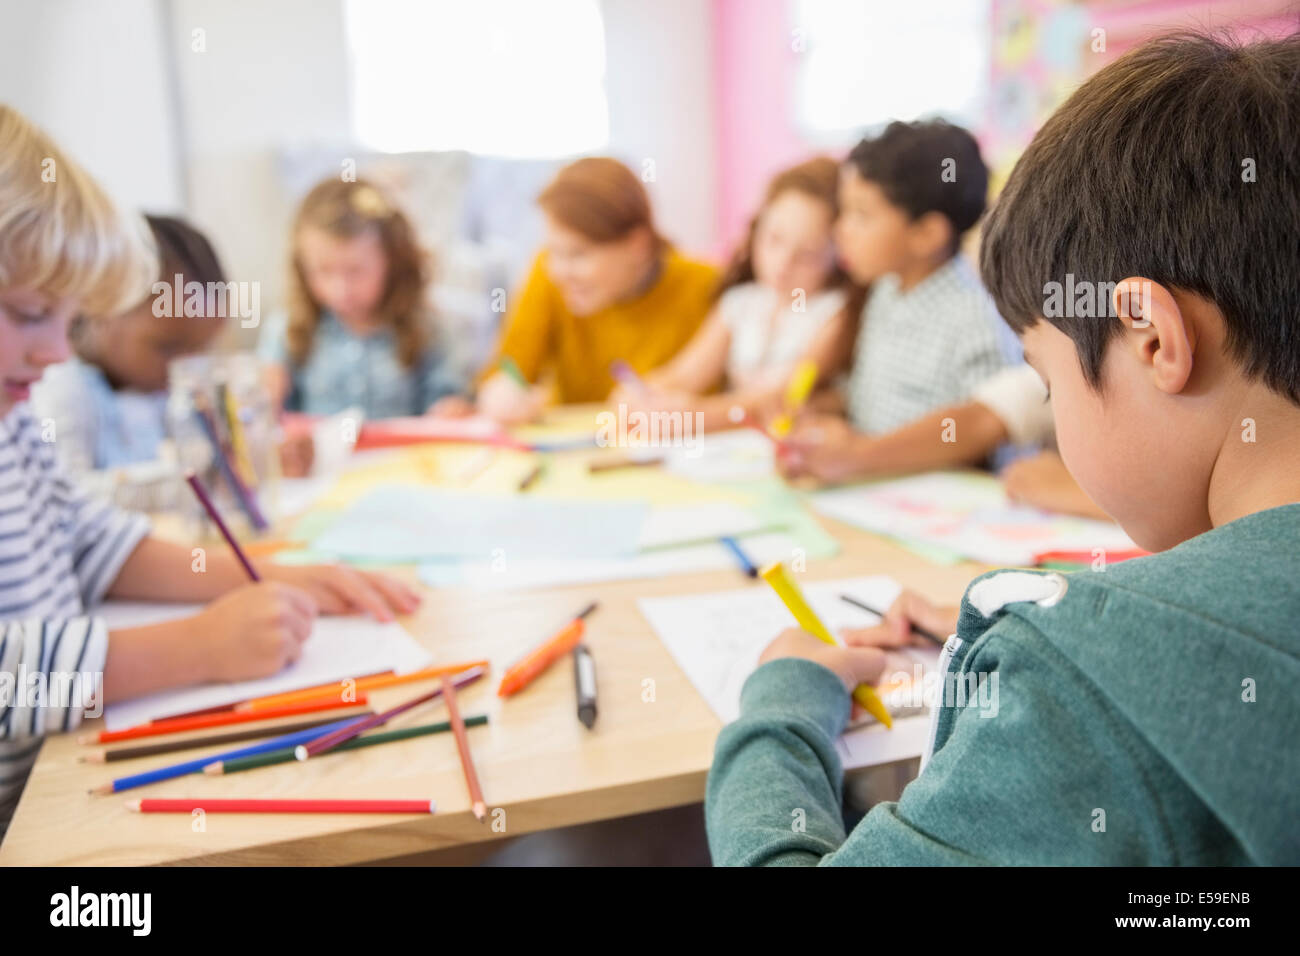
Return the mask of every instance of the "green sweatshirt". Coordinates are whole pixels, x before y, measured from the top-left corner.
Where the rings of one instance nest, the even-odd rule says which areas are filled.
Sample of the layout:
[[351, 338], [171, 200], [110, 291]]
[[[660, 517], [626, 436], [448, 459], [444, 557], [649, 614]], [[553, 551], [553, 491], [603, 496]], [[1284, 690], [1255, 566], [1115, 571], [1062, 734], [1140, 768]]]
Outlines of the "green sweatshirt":
[[[706, 813], [712, 859], [720, 865], [1117, 864], [1157, 865], [1300, 864], [1300, 503], [1249, 515], [1158, 555], [1064, 576], [1010, 571], [986, 573], [967, 589], [956, 634], [944, 649], [954, 696], [935, 711], [931, 757], [898, 802], [876, 805], [847, 837], [840, 814], [842, 770], [834, 742], [849, 717], [850, 699], [832, 671], [804, 659], [781, 659], [760, 667], [744, 685], [740, 718], [721, 732], [707, 786]], [[974, 678], [984, 680], [984, 695], [956, 696]]]

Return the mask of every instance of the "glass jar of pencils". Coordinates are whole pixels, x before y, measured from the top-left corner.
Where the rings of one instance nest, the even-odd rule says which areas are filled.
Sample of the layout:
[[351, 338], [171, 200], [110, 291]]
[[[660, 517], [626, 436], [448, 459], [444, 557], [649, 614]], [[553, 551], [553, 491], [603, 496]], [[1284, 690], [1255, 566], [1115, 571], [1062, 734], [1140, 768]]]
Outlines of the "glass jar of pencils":
[[[275, 419], [264, 387], [260, 363], [252, 353], [198, 354], [175, 360], [169, 367], [168, 426], [178, 464], [183, 473], [193, 470], [228, 526], [238, 535], [252, 536], [268, 529], [266, 503], [273, 499], [278, 472]], [[187, 493], [183, 510], [187, 534], [204, 537], [217, 533], [197, 497]]]

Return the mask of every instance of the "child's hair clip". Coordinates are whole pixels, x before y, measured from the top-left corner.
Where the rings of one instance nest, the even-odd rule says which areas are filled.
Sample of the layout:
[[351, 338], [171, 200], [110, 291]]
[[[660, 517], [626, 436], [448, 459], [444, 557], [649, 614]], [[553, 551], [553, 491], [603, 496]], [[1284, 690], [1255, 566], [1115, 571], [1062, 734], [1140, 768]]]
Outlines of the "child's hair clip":
[[354, 211], [369, 218], [387, 218], [391, 213], [391, 208], [387, 201], [377, 189], [369, 185], [360, 185], [350, 193], [350, 204]]

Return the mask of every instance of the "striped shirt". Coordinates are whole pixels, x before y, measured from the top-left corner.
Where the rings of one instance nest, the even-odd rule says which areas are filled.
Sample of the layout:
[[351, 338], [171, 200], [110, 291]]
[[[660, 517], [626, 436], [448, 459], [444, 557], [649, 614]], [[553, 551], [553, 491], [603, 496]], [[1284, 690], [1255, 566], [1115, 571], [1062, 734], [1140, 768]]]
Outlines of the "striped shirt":
[[906, 292], [900, 291], [898, 276], [887, 276], [874, 283], [864, 313], [848, 387], [848, 412], [855, 427], [869, 434], [887, 433], [944, 406], [965, 402], [978, 385], [1018, 358], [1018, 346], [971, 266], [958, 254]]
[[54, 444], [43, 440], [41, 428], [25, 403], [19, 405], [0, 421], [0, 836], [6, 829], [45, 734], [70, 730], [78, 726], [102, 683], [109, 636], [103, 620], [84, 614], [104, 597], [126, 560], [149, 530], [147, 520], [91, 499], [76, 489], [56, 463]]

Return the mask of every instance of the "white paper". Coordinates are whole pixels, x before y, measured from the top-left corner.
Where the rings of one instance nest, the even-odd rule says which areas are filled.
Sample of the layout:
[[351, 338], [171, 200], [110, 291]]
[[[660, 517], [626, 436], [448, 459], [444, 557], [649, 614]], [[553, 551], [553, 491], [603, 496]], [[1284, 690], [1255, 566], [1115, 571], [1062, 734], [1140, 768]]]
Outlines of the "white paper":
[[694, 481], [709, 483], [724, 483], [758, 481], [776, 475], [774, 447], [772, 441], [752, 428], [738, 428], [708, 435], [696, 447], [674, 448], [666, 456], [664, 468], [678, 476]]
[[[736, 557], [718, 541], [668, 548], [608, 559], [504, 559], [499, 562], [428, 562], [419, 567], [421, 581], [432, 587], [458, 587], [481, 591], [537, 589], [620, 580], [649, 579], [687, 573], [735, 569], [738, 575], [742, 573]], [[738, 541], [753, 564], [759, 566], [774, 561], [787, 560], [799, 545], [798, 540], [783, 532], [768, 532], [744, 537]]]
[[[106, 728], [112, 732], [158, 719], [370, 674], [385, 672], [407, 673], [430, 665], [433, 657], [397, 623], [380, 623], [363, 616], [318, 618], [297, 662], [269, 677], [235, 683], [211, 684], [157, 693], [108, 706], [105, 710]], [[95, 611], [106, 620], [109, 630], [153, 624], [199, 613], [201, 606], [178, 604], [151, 604], [128, 602], [108, 602]]]
[[638, 545], [641, 550], [716, 540], [724, 536], [738, 537], [751, 534], [771, 526], [771, 522], [764, 522], [751, 510], [735, 504], [712, 502], [691, 505], [654, 507], [649, 513], [641, 529]]
[[[668, 650], [710, 707], [725, 724], [740, 715], [740, 695], [744, 682], [756, 668], [763, 649], [784, 629], [797, 626], [790, 612], [770, 588], [760, 583], [747, 588], [704, 594], [639, 599], [638, 606]], [[892, 713], [903, 716], [889, 732], [874, 722], [853, 727], [842, 737], [839, 746], [846, 770], [920, 756], [925, 745], [928, 708], [891, 708]], [[871, 626], [879, 622], [877, 617], [842, 600], [844, 593], [872, 606], [886, 610], [901, 590], [897, 582], [888, 577], [876, 576], [801, 584], [801, 592], [829, 630], [838, 637], [840, 629]], [[908, 647], [901, 658], [925, 672], [937, 666], [937, 651]]]

